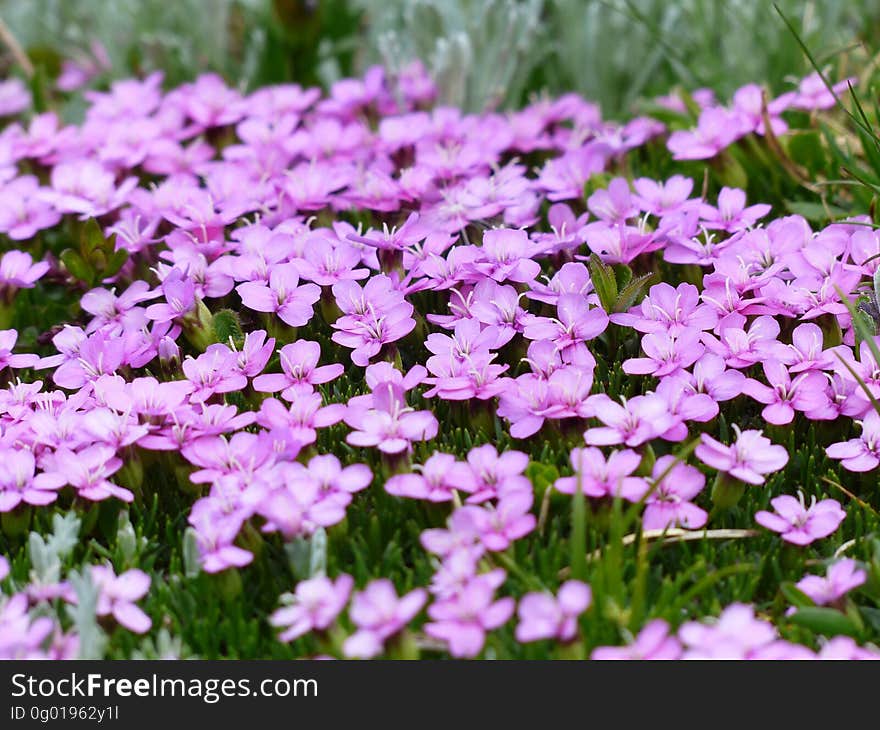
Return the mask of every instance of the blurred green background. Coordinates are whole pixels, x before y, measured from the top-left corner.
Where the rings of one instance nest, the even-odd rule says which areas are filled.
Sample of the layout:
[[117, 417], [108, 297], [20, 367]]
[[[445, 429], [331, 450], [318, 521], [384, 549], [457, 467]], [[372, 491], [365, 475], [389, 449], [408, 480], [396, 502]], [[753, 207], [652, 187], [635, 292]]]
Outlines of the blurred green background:
[[[638, 98], [666, 92], [677, 84], [689, 89], [710, 85], [722, 97], [746, 82], [765, 82], [777, 90], [788, 76], [805, 74], [809, 68], [795, 40], [770, 3], [760, 0], [33, 0], [0, 0], [0, 17], [37, 67], [42, 66], [49, 78], [59, 71], [63, 58], [92, 58], [95, 40], [105, 48], [111, 67], [93, 82], [99, 84], [113, 78], [162, 68], [170, 85], [208, 70], [218, 71], [232, 83], [247, 88], [283, 81], [325, 85], [379, 62], [394, 70], [419, 57], [439, 84], [441, 100], [471, 110], [518, 105], [537, 92], [577, 91], [600, 103], [608, 116], [626, 114]], [[867, 63], [880, 48], [880, 0], [777, 0], [780, 7], [824, 63], [853, 63], [853, 50], [860, 48], [859, 63]], [[7, 73], [15, 65], [11, 54], [4, 48], [1, 61]]]

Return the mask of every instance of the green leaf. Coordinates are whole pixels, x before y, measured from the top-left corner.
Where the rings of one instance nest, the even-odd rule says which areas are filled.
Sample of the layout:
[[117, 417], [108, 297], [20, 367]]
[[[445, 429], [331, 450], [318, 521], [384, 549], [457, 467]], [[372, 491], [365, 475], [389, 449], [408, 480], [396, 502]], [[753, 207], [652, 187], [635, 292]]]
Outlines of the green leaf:
[[544, 464], [532, 461], [526, 469], [525, 474], [532, 483], [537, 494], [541, 494], [553, 485], [559, 477], [559, 473], [555, 466], [551, 464]]
[[590, 255], [589, 267], [592, 283], [603, 308], [607, 312], [613, 312], [618, 298], [617, 280], [613, 269], [602, 261], [596, 253]]
[[576, 476], [576, 488], [572, 497], [571, 518], [570, 558], [571, 574], [572, 578], [584, 581], [587, 577], [586, 550], [586, 501], [582, 487], [582, 478], [580, 472]]
[[49, 98], [50, 99], [48, 74], [44, 65], [40, 63], [35, 66], [33, 74], [29, 81], [30, 90], [32, 95], [34, 111], [38, 114], [48, 111], [50, 107]]
[[614, 308], [614, 312], [626, 312], [639, 299], [646, 284], [653, 278], [654, 274], [646, 274], [630, 281], [620, 292], [615, 303]]
[[120, 249], [111, 254], [107, 260], [106, 265], [102, 273], [104, 277], [111, 277], [117, 274], [128, 259], [128, 253], [125, 249]]
[[816, 605], [813, 600], [799, 589], [794, 583], [789, 582], [785, 582], [780, 585], [780, 591], [789, 603], [798, 608], [812, 607]]
[[99, 225], [95, 218], [90, 218], [85, 224], [82, 231], [80, 245], [80, 250], [84, 257], [88, 257], [94, 252], [104, 249], [107, 242]]
[[834, 609], [821, 607], [811, 607], [807, 606], [799, 608], [791, 618], [792, 623], [806, 628], [818, 634], [829, 636], [845, 635], [858, 638], [860, 632], [851, 619], [844, 614]]
[[614, 268], [615, 277], [618, 289], [622, 289], [633, 279], [633, 273], [631, 268], [625, 264], [621, 264]]
[[93, 270], [80, 254], [72, 249], [65, 249], [60, 256], [60, 260], [69, 273], [76, 279], [91, 284], [95, 275]]
[[244, 337], [237, 313], [230, 309], [222, 309], [213, 315], [213, 325], [216, 341], [222, 343], [228, 343], [230, 338], [238, 348], [243, 344]]
[[789, 157], [797, 163], [814, 172], [825, 168], [827, 160], [826, 151], [819, 133], [814, 130], [803, 132], [794, 132], [782, 137], [780, 141]]
[[821, 222], [833, 220], [846, 217], [849, 213], [842, 208], [830, 204], [824, 205], [820, 203], [804, 201], [786, 201], [785, 206], [788, 211], [794, 214], [801, 215], [809, 221], [816, 222]]

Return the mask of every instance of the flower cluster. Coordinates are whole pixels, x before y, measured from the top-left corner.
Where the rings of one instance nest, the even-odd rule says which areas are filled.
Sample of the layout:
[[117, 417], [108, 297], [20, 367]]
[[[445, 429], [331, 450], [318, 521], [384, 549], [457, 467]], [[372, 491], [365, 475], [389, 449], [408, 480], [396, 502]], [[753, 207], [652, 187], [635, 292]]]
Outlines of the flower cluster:
[[[863, 473], [880, 467], [880, 362], [850, 313], [849, 297], [876, 276], [880, 237], [862, 216], [816, 229], [800, 214], [769, 218], [772, 206], [748, 201], [744, 190], [726, 185], [710, 195], [685, 176], [622, 178], [620, 162], [671, 131], [650, 117], [620, 125], [603, 120], [594, 105], [574, 95], [536, 102], [515, 113], [468, 114], [427, 104], [429, 79], [410, 84], [373, 68], [364, 79], [338, 82], [326, 93], [289, 84], [243, 94], [212, 74], [165, 92], [158, 74], [89, 93], [83, 123], [68, 126], [51, 110], [0, 131], [0, 232], [10, 244], [0, 264], [0, 512], [19, 516], [34, 506], [165, 498], [144, 467], [161, 463], [163, 488], [189, 498], [187, 519], [202, 571], [218, 573], [248, 566], [266, 538], [294, 549], [344, 521], [357, 493], [370, 489], [371, 509], [381, 513], [382, 500], [420, 500], [442, 517], [419, 533], [434, 568], [429, 584], [399, 596], [390, 578], [376, 578], [357, 591], [350, 575], [302, 579], [269, 620], [286, 642], [314, 633], [343, 656], [365, 658], [404, 648], [407, 629], [425, 609], [424, 636], [456, 657], [478, 657], [491, 634], [517, 614], [516, 639], [578, 645], [594, 594], [578, 579], [516, 599], [508, 594], [516, 543], [539, 533], [535, 486], [529, 476], [532, 436], [563, 442], [569, 461], [544, 497], [541, 523], [560, 493], [598, 513], [619, 499], [630, 504], [645, 531], [700, 530], [709, 524], [707, 474], [716, 510], [733, 505], [746, 485], [775, 494], [755, 521], [797, 546], [832, 535], [847, 515], [835, 499], [807, 504], [777, 491], [791, 455], [776, 426], [840, 420], [844, 435], [821, 445], [846, 470]], [[806, 658], [814, 650], [788, 643], [751, 606], [733, 604], [715, 622], [647, 623], [626, 647], [596, 647], [594, 658]], [[772, 100], [756, 85], [741, 88], [727, 107], [699, 94], [696, 128], [674, 130], [664, 139], [675, 160], [712, 158], [748, 135], [783, 135], [789, 110], [827, 110], [835, 97], [812, 75], [791, 92]], [[19, 591], [0, 606], [0, 656], [70, 655], [76, 642], [54, 623], [30, 611], [32, 600]], [[153, 622], [135, 603], [148, 594], [151, 578], [142, 571], [93, 566], [97, 617], [143, 634]], [[10, 326], [23, 289], [65, 290], [78, 292], [82, 315], [38, 337]], [[826, 579], [805, 579], [800, 589], [817, 603], [832, 604], [857, 582], [857, 573], [838, 563]], [[9, 80], [0, 90], [3, 115], [27, 109], [28, 90]], [[458, 419], [482, 438], [453, 454], [446, 425]], [[836, 638], [819, 649], [821, 657], [868, 656], [872, 651]], [[647, 284], [633, 274], [662, 264], [683, 281]], [[723, 403], [750, 415], [736, 423], [719, 417]], [[77, 596], [60, 583], [53, 597], [74, 605]], [[59, 239], [82, 241], [80, 249], [53, 250]], [[698, 439], [693, 460], [675, 445]], [[686, 114], [684, 100], [669, 98], [665, 105]]]

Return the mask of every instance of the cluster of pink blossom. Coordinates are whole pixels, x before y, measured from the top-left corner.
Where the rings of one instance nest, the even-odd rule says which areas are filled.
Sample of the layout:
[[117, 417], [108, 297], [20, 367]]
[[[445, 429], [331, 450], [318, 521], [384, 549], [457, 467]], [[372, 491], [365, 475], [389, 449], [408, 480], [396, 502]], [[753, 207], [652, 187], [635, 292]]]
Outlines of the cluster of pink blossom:
[[[48, 607], [51, 602], [59, 599], [70, 607], [78, 604], [78, 595], [69, 581], [58, 581], [51, 583], [32, 582], [0, 603], [0, 659], [74, 659], [78, 657], [80, 642], [75, 630], [64, 631]], [[150, 576], [137, 568], [117, 575], [110, 565], [91, 565], [88, 574], [96, 592], [95, 617], [103, 623], [113, 622], [134, 633], [143, 634], [151, 628], [152, 620], [135, 602], [147, 595], [151, 582]], [[0, 582], [8, 577], [9, 565], [5, 558], [0, 555]]]
[[[692, 99], [700, 110], [696, 128], [674, 132], [668, 139], [668, 147], [677, 160], [695, 160], [712, 158], [727, 147], [749, 134], [765, 135], [765, 123], [769, 122], [770, 134], [779, 135], [787, 131], [788, 126], [781, 116], [788, 109], [813, 111], [836, 106], [836, 96], [845, 93], [850, 83], [854, 83], [856, 79], [846, 79], [828, 88], [819, 73], [815, 72], [803, 79], [795, 90], [787, 92], [774, 99], [767, 99], [765, 91], [756, 84], [745, 85], [735, 93], [729, 106], [719, 104], [711, 90], [703, 89], [693, 94]], [[687, 112], [686, 104], [680, 97], [672, 96], [660, 100], [663, 105], [674, 111]]]
[[[317, 452], [321, 429], [346, 429], [350, 447], [377, 450], [391, 474], [377, 487], [396, 497], [454, 504], [447, 525], [423, 531], [422, 546], [438, 559], [431, 585], [400, 597], [388, 580], [376, 580], [354, 595], [347, 614], [357, 630], [344, 642], [345, 656], [373, 657], [427, 605], [425, 632], [459, 658], [479, 655], [487, 634], [514, 616], [514, 598], [496, 596], [507, 576], [485, 560], [536, 529], [527, 453], [478, 445], [463, 460], [440, 451], [413, 465], [413, 444], [434, 439], [441, 428], [431, 403], [470, 401], [471, 412], [497, 415], [515, 439], [573, 425], [579, 445], [571, 450], [571, 472], [553, 485], [559, 493], [642, 503], [645, 529], [703, 528], [709, 513], [697, 503], [710, 470], [717, 472], [714, 493], [759, 483], [787, 465], [788, 452], [755, 429], [739, 430], [732, 445], [703, 432], [695, 464], [649, 450], [684, 441], [716, 417], [725, 401], [757, 402], [767, 424], [787, 425], [796, 417], [861, 423], [860, 437], [828, 445], [827, 454], [855, 472], [880, 466], [880, 419], [864, 389], [880, 398], [880, 368], [866, 342], [857, 343], [845, 298], [877, 271], [880, 236], [859, 218], [814, 230], [801, 215], [766, 220], [771, 206], [747, 204], [745, 191], [728, 187], [706, 200], [688, 178], [612, 180], [581, 203], [586, 183], [667, 130], [648, 117], [620, 125], [603, 120], [595, 106], [574, 95], [536, 102], [518, 112], [474, 115], [430, 105], [431, 83], [395, 84], [374, 68], [361, 80], [340, 81], [326, 94], [291, 84], [243, 94], [211, 75], [164, 93], [161, 76], [115, 82], [108, 92], [90, 92], [83, 124], [66, 126], [50, 111], [0, 132], [0, 233], [28, 250], [9, 250], [0, 261], [1, 310], [9, 310], [16, 291], [73, 275], [49, 250], [42, 232], [61, 226], [76, 232], [94, 220], [128, 257], [119, 270], [80, 297], [84, 320], [55, 332], [49, 356], [15, 352], [18, 331], [0, 330], [0, 368], [42, 374], [0, 390], [0, 512], [66, 500], [138, 499], [144, 484], [142, 463], [164, 451], [199, 495], [189, 514], [205, 572], [246, 566], [254, 557], [237, 539], [247, 523], [290, 540], [342, 522], [354, 495], [375, 481], [370, 467]], [[662, 624], [650, 623], [628, 649], [597, 649], [596, 656], [799, 656], [811, 652], [785, 643], [750, 607], [732, 606], [714, 624], [686, 623], [675, 636]], [[677, 159], [709, 158], [748, 133], [785, 132], [784, 110], [828, 108], [830, 93], [811, 76], [796, 91], [765, 104], [760, 87], [743, 87], [728, 109], [706, 99], [695, 132], [673, 132], [667, 143]], [[573, 581], [550, 594], [530, 594], [519, 602], [518, 639], [572, 641], [592, 598], [588, 585]], [[348, 603], [354, 583], [345, 576], [305, 580], [272, 619], [285, 640], [328, 628]], [[643, 264], [651, 258], [686, 268], [693, 283], [657, 283], [637, 305], [612, 311], [590, 266]], [[832, 534], [846, 514], [834, 499], [811, 505], [782, 494], [756, 520], [798, 546]], [[642, 351], [621, 365], [645, 387], [626, 400], [599, 391], [594, 343], [612, 329], [639, 337]], [[149, 589], [146, 575], [93, 570], [102, 592], [97, 611], [138, 632], [151, 622], [132, 602]], [[34, 654], [55, 628], [27, 615], [27, 598], [8, 600], [0, 620], [25, 637], [10, 653]], [[333, 384], [350, 368], [366, 380], [362, 394], [335, 403]], [[230, 311], [243, 334], [218, 342], [219, 319]], [[866, 651], [836, 639], [820, 655], [860, 655]], [[6, 114], [23, 109], [13, 86], [0, 91]]]
[[880, 652], [861, 647], [850, 637], [838, 636], [826, 641], [818, 652], [780, 638], [772, 623], [756, 616], [754, 606], [736, 603], [728, 606], [716, 620], [701, 622], [692, 621], [684, 623], [675, 634], [670, 632], [669, 626], [662, 618], [648, 622], [631, 644], [623, 647], [597, 647], [590, 658], [600, 660], [636, 659], [641, 660], [705, 660], [709, 659], [768, 660], [880, 660]]

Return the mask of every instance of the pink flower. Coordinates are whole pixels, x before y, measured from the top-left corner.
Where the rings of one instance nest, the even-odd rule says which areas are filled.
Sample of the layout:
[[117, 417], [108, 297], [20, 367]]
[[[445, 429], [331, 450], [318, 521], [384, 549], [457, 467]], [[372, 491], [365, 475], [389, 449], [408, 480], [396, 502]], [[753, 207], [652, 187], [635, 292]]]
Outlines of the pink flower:
[[35, 284], [50, 268], [49, 262], [43, 261], [34, 264], [31, 255], [22, 251], [12, 250], [5, 253], [0, 260], [0, 286], [7, 291], [24, 288], [33, 288]]
[[530, 511], [534, 498], [531, 490], [516, 489], [502, 495], [495, 506], [486, 507], [473, 505], [466, 505], [456, 510], [454, 517], [456, 529], [473, 534], [484, 546], [488, 551], [502, 551], [507, 549], [511, 543], [532, 531], [538, 521]]
[[117, 471], [122, 467], [122, 461], [116, 457], [114, 448], [101, 444], [96, 444], [76, 452], [64, 447], [59, 448], [53, 453], [46, 453], [40, 460], [45, 472], [35, 479], [35, 485], [46, 485], [69, 484], [77, 489], [79, 496], [92, 501], [101, 501], [110, 497], [115, 497], [126, 502], [131, 502], [135, 499], [132, 492], [109, 481], [108, 477]]
[[784, 447], [775, 445], [758, 430], [750, 430], [742, 431], [734, 424], [737, 439], [734, 444], [727, 446], [705, 433], [701, 434], [701, 442], [695, 450], [696, 456], [705, 464], [749, 484], [763, 484], [765, 475], [778, 471], [784, 467], [788, 461], [788, 453]]
[[136, 633], [145, 633], [152, 625], [151, 618], [133, 603], [148, 594], [151, 578], [141, 570], [133, 569], [116, 576], [112, 566], [91, 566], [91, 579], [99, 591], [96, 612], [98, 616], [112, 615], [119, 624]]
[[858, 646], [852, 638], [845, 636], [837, 636], [827, 641], [819, 651], [818, 658], [824, 660], [880, 660], [880, 653], [875, 649], [865, 648]]
[[518, 609], [519, 623], [516, 629], [516, 637], [519, 642], [530, 642], [545, 639], [557, 639], [564, 642], [571, 642], [578, 635], [577, 619], [590, 605], [592, 597], [590, 587], [581, 581], [569, 580], [561, 586], [556, 597], [546, 593], [528, 593], [520, 599]]
[[680, 658], [682, 650], [681, 645], [675, 636], [669, 634], [669, 626], [663, 619], [655, 619], [644, 626], [631, 644], [621, 647], [598, 647], [593, 650], [590, 659], [595, 660], [675, 660]]
[[799, 492], [798, 498], [787, 495], [782, 495], [770, 500], [775, 512], [759, 511], [755, 516], [756, 521], [765, 528], [780, 533], [785, 541], [802, 546], [807, 545], [818, 539], [826, 537], [836, 531], [846, 517], [846, 513], [841, 507], [840, 503], [833, 499], [824, 499], [818, 502], [813, 496], [809, 507], [805, 506], [803, 493]]
[[681, 330], [711, 330], [716, 324], [719, 316], [709, 304], [700, 304], [700, 293], [696, 286], [684, 282], [673, 288], [670, 284], [663, 282], [652, 286], [640, 305], [625, 313], [610, 314], [609, 321], [622, 326], [631, 327], [643, 333], [660, 332], [667, 332], [675, 338]]
[[703, 203], [700, 212], [704, 227], [710, 229], [719, 229], [731, 232], [747, 228], [755, 224], [757, 220], [765, 216], [771, 209], [771, 205], [761, 204], [746, 207], [746, 193], [742, 190], [734, 188], [723, 187], [718, 197], [718, 208]]
[[698, 329], [687, 328], [681, 330], [674, 336], [666, 332], [653, 332], [645, 335], [641, 342], [642, 349], [647, 357], [641, 358], [630, 358], [623, 363], [622, 368], [627, 374], [652, 375], [659, 378], [675, 374], [692, 365], [702, 356], [705, 348], [700, 341], [702, 333]]
[[247, 385], [248, 379], [237, 367], [238, 355], [225, 345], [217, 343], [210, 345], [204, 353], [196, 358], [189, 357], [184, 360], [182, 367], [184, 373], [193, 386], [189, 399], [193, 402], [204, 402], [216, 393], [227, 393], [241, 390]]
[[624, 444], [630, 447], [635, 447], [662, 435], [675, 425], [676, 420], [669, 412], [668, 405], [662, 398], [652, 394], [633, 397], [620, 405], [603, 393], [590, 398], [595, 417], [606, 425], [588, 429], [583, 435], [588, 445], [605, 445]]
[[22, 503], [42, 506], [54, 502], [57, 497], [57, 491], [68, 482], [61, 474], [40, 474], [35, 477], [35, 458], [28, 449], [0, 448], [0, 512], [8, 512]]
[[563, 477], [556, 480], [555, 485], [556, 490], [564, 494], [575, 494], [579, 481], [582, 494], [588, 497], [599, 498], [609, 496], [637, 494], [644, 492], [646, 488], [645, 481], [638, 477], [631, 476], [641, 463], [642, 457], [633, 450], [613, 451], [606, 460], [600, 449], [593, 447], [572, 449], [569, 462], [577, 475], [570, 477]]
[[680, 210], [688, 200], [693, 188], [694, 183], [692, 179], [675, 174], [664, 183], [658, 182], [649, 178], [639, 178], [633, 181], [633, 186], [636, 192], [635, 201], [642, 211], [658, 216], [662, 216]]
[[812, 401], [810, 394], [817, 389], [824, 390], [827, 381], [822, 374], [814, 372], [802, 372], [792, 379], [786, 366], [777, 360], [769, 359], [762, 363], [765, 376], [770, 385], [769, 387], [752, 378], [744, 380], [742, 391], [757, 401], [766, 405], [762, 412], [762, 416], [769, 424], [784, 425], [794, 420], [795, 410], [808, 411]]
[[867, 573], [859, 567], [853, 559], [841, 559], [829, 566], [825, 578], [814, 575], [807, 575], [796, 584], [798, 589], [811, 598], [816, 605], [821, 606], [838, 603], [842, 597], [855, 588], [865, 583], [867, 579]]
[[679, 628], [678, 637], [685, 648], [683, 659], [751, 659], [756, 652], [772, 644], [777, 638], [776, 630], [769, 622], [756, 618], [753, 607], [739, 603], [734, 603], [725, 608], [717, 620], [710, 622], [688, 621]]
[[319, 300], [321, 293], [320, 287], [312, 283], [299, 285], [298, 267], [292, 263], [276, 264], [271, 270], [268, 283], [258, 282], [248, 282], [238, 285], [237, 290], [245, 306], [258, 312], [276, 313], [281, 320], [292, 327], [299, 327], [307, 324], [313, 315], [313, 305]]
[[703, 340], [707, 350], [722, 357], [729, 367], [740, 369], [748, 367], [769, 357], [775, 356], [779, 345], [776, 339], [780, 331], [779, 323], [772, 317], [766, 315], [757, 317], [746, 331], [745, 326], [746, 318], [739, 313], [731, 313], [718, 323], [719, 338], [707, 333], [703, 333]]
[[344, 366], [336, 363], [318, 367], [320, 355], [320, 345], [316, 342], [305, 340], [299, 340], [281, 348], [279, 358], [283, 373], [279, 374], [265, 374], [257, 376], [253, 382], [254, 389], [259, 392], [275, 392], [282, 391], [282, 397], [288, 400], [293, 400], [298, 390], [310, 390], [312, 386], [330, 382], [344, 373]]
[[346, 657], [368, 659], [381, 653], [384, 642], [404, 628], [421, 610], [427, 599], [427, 593], [423, 588], [416, 589], [399, 598], [393, 585], [388, 579], [379, 579], [373, 581], [362, 591], [354, 595], [348, 614], [359, 630], [346, 639], [343, 645], [343, 651]]
[[[698, 469], [681, 462], [676, 462], [662, 480], [657, 481], [676, 459], [671, 455], [665, 455], [657, 459], [653, 468], [651, 482], [654, 488], [647, 498], [643, 519], [643, 528], [647, 530], [662, 529], [678, 526], [688, 529], [697, 529], [705, 525], [708, 515], [703, 509], [691, 502], [701, 492], [705, 484], [705, 477]], [[639, 499], [634, 495], [629, 498]]]
[[280, 641], [289, 642], [313, 630], [324, 631], [331, 625], [348, 601], [354, 581], [349, 575], [343, 574], [332, 580], [322, 575], [298, 583], [294, 593], [282, 596], [283, 606], [270, 615], [269, 621], [272, 626], [285, 628], [278, 636]]
[[866, 472], [875, 469], [880, 463], [880, 415], [872, 409], [861, 422], [862, 432], [858, 438], [833, 444], [826, 448], [826, 454], [833, 459], [840, 459], [843, 467], [850, 471], [857, 472]]
[[432, 622], [425, 625], [425, 631], [428, 635], [447, 643], [450, 653], [457, 658], [471, 658], [477, 656], [483, 648], [486, 632], [497, 628], [509, 620], [515, 608], [514, 599], [508, 597], [494, 601], [494, 592], [505, 580], [504, 570], [497, 569], [470, 579], [459, 592], [447, 598], [435, 601], [427, 610]]
[[666, 144], [676, 160], [690, 160], [707, 159], [713, 157], [746, 133], [740, 114], [719, 107], [712, 107], [701, 110], [697, 126], [694, 130], [672, 132]]
[[456, 489], [469, 491], [474, 485], [474, 479], [467, 465], [457, 461], [452, 454], [434, 453], [422, 466], [414, 465], [415, 473], [393, 475], [384, 485], [386, 491], [395, 496], [426, 500], [432, 502], [446, 502], [452, 500]]

